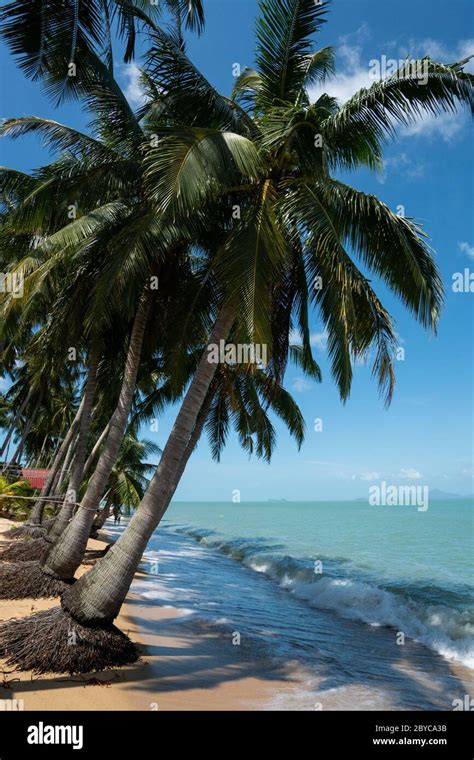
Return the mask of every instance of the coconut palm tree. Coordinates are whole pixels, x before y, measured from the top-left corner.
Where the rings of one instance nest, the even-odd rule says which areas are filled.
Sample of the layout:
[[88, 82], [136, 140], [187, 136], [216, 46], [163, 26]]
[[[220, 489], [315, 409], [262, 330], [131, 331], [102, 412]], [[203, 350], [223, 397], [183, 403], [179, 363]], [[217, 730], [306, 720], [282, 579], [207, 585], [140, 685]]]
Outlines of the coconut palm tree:
[[118, 509], [122, 507], [130, 513], [138, 507], [145, 492], [148, 481], [148, 475], [155, 467], [146, 461], [150, 456], [155, 457], [162, 453], [160, 448], [150, 440], [138, 439], [135, 432], [131, 431], [124, 436], [117, 459], [115, 463], [108, 481], [104, 505], [94, 519], [91, 533], [94, 537], [103, 526], [112, 509]]
[[[307, 0], [262, 0], [257, 25], [257, 70], [243, 72], [231, 101], [217, 93], [188, 59], [176, 40], [151, 23], [152, 47], [146, 60], [146, 75], [156, 95], [145, 116], [158, 137], [158, 145], [146, 151], [146, 193], [158, 214], [172, 213], [184, 227], [197, 229], [203, 214], [220, 221], [230, 209], [235, 211], [220, 228], [209, 265], [217, 285], [213, 301], [214, 323], [156, 471], [129, 526], [107, 555], [63, 594], [60, 607], [0, 626], [0, 643], [11, 665], [37, 670], [80, 671], [134, 661], [138, 655], [130, 641], [113, 626], [147, 542], [166, 511], [181, 476], [218, 367], [208, 360], [210, 350], [231, 338], [264, 343], [277, 355], [279, 369], [295, 314], [302, 331], [301, 362], [308, 362], [307, 301], [315, 305], [326, 327], [332, 371], [344, 401], [350, 393], [353, 361], [375, 348], [374, 371], [389, 402], [394, 384], [392, 357], [395, 338], [391, 319], [356, 260], [383, 280], [426, 329], [435, 329], [442, 302], [442, 287], [436, 266], [422, 230], [414, 221], [399, 217], [374, 196], [368, 196], [333, 177], [334, 169], [380, 166], [384, 141], [424, 113], [441, 114], [466, 103], [473, 109], [473, 81], [460, 64], [443, 65], [425, 58], [426, 81], [422, 84], [408, 67], [358, 93], [342, 106], [325, 93], [311, 104], [306, 87], [325, 80], [334, 67], [331, 49], [314, 51], [312, 39], [325, 20], [326, 4]], [[163, 116], [173, 113], [189, 120], [180, 127], [163, 124]], [[82, 647], [67, 647], [67, 631], [74, 626]], [[315, 277], [323, 287], [314, 288]]]
[[[111, 74], [99, 59], [77, 43], [88, 72], [81, 84], [88, 97], [88, 105], [95, 115], [96, 140], [57, 123], [33, 117], [9, 120], [2, 126], [3, 135], [17, 137], [28, 132], [40, 132], [52, 147], [67, 149], [67, 155], [55, 164], [40, 171], [32, 192], [24, 193], [19, 206], [11, 216], [10, 226], [24, 235], [35, 232], [40, 219], [44, 241], [36, 247], [50, 254], [28, 278], [34, 282], [39, 278], [41, 286], [46, 275], [54, 274], [57, 268], [56, 251], [60, 251], [71, 266], [71, 250], [78, 257], [83, 287], [78, 291], [81, 295], [89, 285], [85, 275], [84, 252], [87, 251], [92, 267], [97, 268], [98, 255], [102, 267], [89, 314], [84, 321], [103, 319], [104, 309], [110, 322], [109, 297], [116, 278], [121, 278], [125, 266], [130, 277], [133, 269], [138, 272], [143, 284], [141, 295], [134, 293], [136, 308], [135, 323], [136, 331], [132, 335], [122, 390], [114, 415], [110, 420], [107, 438], [82, 503], [82, 509], [49, 554], [43, 572], [34, 567], [37, 577], [31, 580], [37, 587], [40, 577], [51, 589], [52, 579], [70, 580], [84, 553], [95, 509], [100, 502], [125, 428], [132, 401], [147, 316], [154, 296], [144, 272], [166, 274], [165, 255], [170, 256], [174, 269], [185, 253], [187, 245], [174, 223], [160, 226], [152, 209], [143, 199], [143, 151], [148, 137]], [[83, 213], [79, 219], [64, 227], [65, 210], [72, 193]], [[55, 540], [71, 516], [72, 506], [65, 503], [61, 516], [51, 530]], [[11, 177], [5, 169], [6, 191], [18, 188], [17, 172]], [[56, 324], [70, 324], [64, 312], [56, 311]], [[27, 593], [27, 572], [22, 575], [22, 593]], [[30, 266], [28, 255], [18, 269], [23, 272]], [[67, 306], [72, 315], [71, 304], [79, 300], [77, 292]], [[52, 208], [51, 199], [52, 194], [59, 200]], [[130, 282], [134, 291], [137, 281], [132, 278]], [[64, 282], [60, 284], [64, 303]], [[37, 545], [30, 545], [29, 551], [36, 551]], [[45, 502], [42, 493], [38, 508]], [[20, 179], [30, 189], [26, 177]], [[61, 447], [58, 460], [65, 454]], [[9, 299], [13, 314], [15, 304]]]
[[[43, 169], [28, 184], [28, 179], [5, 171], [4, 194], [14, 189], [21, 200], [10, 214], [6, 232], [13, 228], [16, 236], [37, 233], [41, 222], [43, 239], [53, 248], [34, 270], [29, 280], [39, 277], [41, 289], [46, 275], [57, 276], [57, 259], [54, 254], [58, 248], [68, 256], [73, 245], [80, 260], [82, 288], [78, 288], [76, 271], [72, 265], [74, 296], [67, 305], [71, 315], [75, 304], [88, 302], [86, 290], [90, 290], [84, 264], [84, 250], [97, 255], [97, 248], [104, 263], [102, 287], [86, 320], [97, 322], [99, 311], [106, 309], [109, 323], [112, 317], [109, 293], [120, 273], [110, 270], [121, 263], [124, 249], [136, 263], [138, 246], [142, 257], [137, 264], [143, 268], [144, 257], [150, 254], [150, 243], [144, 239], [150, 235], [150, 217], [140, 228], [137, 223], [138, 212], [131, 207], [127, 216], [124, 206], [110, 210], [111, 203], [132, 198], [135, 208], [141, 210], [137, 201], [138, 160], [144, 135], [123, 94], [110, 73], [97, 57], [94, 61], [94, 78], [90, 106], [95, 108], [102, 125], [100, 142], [50, 121], [33, 118], [12, 120], [4, 125], [4, 134], [15, 137], [30, 131], [41, 131], [52, 146], [69, 151], [63, 161]], [[95, 505], [99, 503], [124, 430], [133, 394], [147, 315], [154, 295], [142, 273], [143, 287], [135, 318], [136, 329], [130, 344], [129, 368], [114, 415], [110, 420], [106, 446], [96, 467], [94, 480], [90, 482], [91, 491], [84, 498]], [[74, 196], [83, 214], [77, 223], [73, 222], [63, 230], [68, 200]], [[73, 312], [74, 319], [68, 320], [64, 312], [50, 307], [50, 315], [56, 311], [55, 325], [76, 324], [81, 328], [84, 318]], [[118, 237], [121, 241], [120, 255], [111, 262], [107, 256], [100, 223], [107, 227], [108, 250], [117, 253]], [[71, 515], [72, 506], [66, 504], [63, 513], [54, 528], [56, 537]], [[76, 473], [72, 472], [72, 481], [82, 477], [81, 448], [76, 445]], [[108, 114], [109, 123], [120, 120], [122, 138], [107, 127], [103, 117], [105, 110]], [[82, 414], [81, 425], [90, 424], [90, 415]], [[60, 465], [65, 453], [61, 447], [55, 465]], [[65, 290], [63, 276], [59, 300], [64, 302]], [[31, 266], [28, 250], [22, 271]], [[159, 256], [162, 246], [155, 246], [154, 257]], [[78, 482], [70, 484], [70, 490], [78, 491]], [[10, 298], [10, 304], [14, 317], [16, 304]], [[22, 182], [26, 191], [19, 194], [18, 186]], [[52, 195], [58, 199], [58, 204], [51, 204]], [[42, 493], [37, 510], [45, 501]], [[90, 255], [91, 269], [96, 265]], [[83, 542], [88, 539], [84, 528]], [[96, 189], [96, 195], [90, 191], [92, 186]], [[8, 245], [11, 239], [4, 233]], [[54, 271], [47, 269], [54, 263]], [[36, 250], [45, 248], [41, 243]], [[152, 271], [151, 259], [148, 268]]]
[[[87, 89], [85, 81], [94, 92], [93, 101], [95, 105], [99, 104], [99, 113], [103, 115], [104, 109], [108, 109], [110, 121], [114, 120], [111, 104], [113, 98], [115, 105], [115, 112], [121, 119], [122, 135], [129, 134], [126, 146], [123, 140], [109, 140], [108, 150], [97, 151], [99, 144], [95, 142], [95, 149], [106, 164], [107, 176], [107, 189], [110, 198], [110, 163], [112, 155], [117, 161], [131, 144], [136, 149], [140, 147], [139, 143], [144, 137], [123, 95], [114, 81], [111, 67], [104, 65], [94, 49], [89, 47], [81, 35], [84, 28], [94, 15], [88, 17], [83, 8], [79, 7], [71, 32], [79, 59], [93, 60], [91, 79], [82, 72], [82, 87]], [[23, 193], [23, 202], [26, 196], [26, 212], [22, 215], [22, 208], [13, 221], [17, 232], [19, 224], [26, 221], [26, 229], [23, 224], [23, 234], [29, 229], [28, 224], [34, 223], [37, 237], [38, 213], [47, 223], [43, 233], [53, 230], [59, 215], [55, 212], [53, 219], [50, 210], [51, 174], [43, 171], [34, 187], [34, 181], [22, 176], [20, 180], [17, 172], [3, 190], [4, 195], [8, 195], [8, 191], [18, 191], [17, 185], [22, 182], [27, 186], [27, 194]], [[88, 500], [97, 504], [103, 492], [109, 471], [125, 428], [127, 411], [130, 407], [134, 384], [129, 378], [127, 392], [120, 397], [116, 411], [110, 420], [106, 446], [97, 465], [94, 478], [91, 482], [91, 492], [85, 495], [86, 503], [80, 516], [85, 514]], [[25, 132], [41, 130], [54, 146], [73, 150], [87, 150], [89, 157], [94, 146], [94, 142], [85, 136], [54, 123], [35, 119], [22, 119], [9, 122], [3, 134], [17, 136]], [[64, 41], [52, 44], [48, 37], [46, 41], [42, 38], [52, 29], [57, 40], [58, 25], [64, 24], [59, 31], [66, 33], [66, 28], [71, 21], [66, 12], [66, 20], [58, 19], [58, 9], [53, 4], [44, 11], [49, 15], [41, 18], [41, 28], [38, 33], [48, 51], [43, 50], [46, 70], [42, 72], [48, 80], [59, 84], [61, 77], [60, 66], [58, 62]], [[4, 12], [4, 19], [10, 18], [3, 30], [9, 40], [25, 40], [22, 35], [27, 27], [29, 35], [34, 27], [35, 19], [29, 17], [33, 10], [27, 3], [22, 8], [9, 6]], [[203, 10], [200, 2], [184, 2], [180, 0], [166, 3], [171, 8], [180, 37], [182, 20], [186, 19], [187, 26], [200, 30], [203, 22]], [[86, 427], [90, 425], [90, 402], [87, 414], [82, 413], [79, 424], [80, 434], [75, 444], [75, 464], [71, 475], [70, 492], [77, 492], [83, 468], [81, 462], [84, 444]], [[129, 13], [128, 3], [124, 3], [118, 10], [122, 19], [122, 31], [126, 30], [129, 36], [128, 59], [133, 53], [133, 42], [135, 34], [135, 24], [143, 22]], [[57, 196], [68, 197], [67, 189], [61, 181], [61, 170], [67, 178], [70, 190], [71, 161], [54, 168]], [[56, 538], [72, 515], [72, 505], [66, 501], [60, 516], [52, 530], [52, 538]], [[45, 490], [49, 491], [53, 482], [57, 477], [57, 469], [61, 464], [71, 443], [68, 438], [66, 447], [60, 447], [51, 473], [51, 477], [45, 485]], [[69, 552], [69, 546], [62, 553], [57, 549], [48, 571], [60, 575], [71, 570], [65, 570], [58, 558], [61, 557], [64, 565], [64, 558]], [[26, 526], [25, 530], [37, 530], [45, 500], [46, 493], [42, 493], [31, 518], [36, 524]], [[89, 195], [91, 186], [84, 176], [83, 164], [81, 164], [83, 191]], [[143, 292], [150, 303], [152, 294], [146, 284]], [[89, 197], [89, 205], [97, 217], [97, 205]], [[97, 161], [92, 168], [95, 185], [97, 187]], [[83, 525], [82, 534], [82, 547], [87, 539], [87, 531]], [[119, 141], [121, 156], [114, 154], [110, 149], [118, 148]], [[113, 133], [104, 129], [102, 133], [110, 138]], [[30, 55], [25, 56], [25, 66], [29, 65]], [[140, 359], [135, 347], [135, 364]], [[152, 16], [159, 11], [156, 7], [151, 9]], [[139, 321], [141, 317], [140, 308], [135, 319]], [[78, 561], [81, 550], [77, 549], [75, 553]], [[73, 177], [72, 185], [77, 184], [77, 177]], [[31, 204], [31, 192], [34, 188], [34, 198]], [[36, 63], [39, 67], [43, 63], [37, 59]], [[123, 173], [123, 166], [119, 166], [119, 172]], [[16, 17], [15, 23], [10, 22], [12, 17]], [[106, 58], [111, 60], [111, 50]], [[75, 525], [78, 530], [79, 518]], [[132, 181], [136, 179], [132, 171]], [[73, 555], [70, 555], [70, 568]], [[102, 203], [105, 198], [102, 192]], [[100, 297], [104, 298], [103, 290]], [[65, 244], [70, 244], [70, 238]], [[32, 544], [29, 549], [35, 549]], [[100, 94], [96, 91], [100, 88]]]
[[144, 23], [133, 13], [134, 9], [146, 6], [151, 19], [158, 22], [164, 10], [170, 13], [181, 39], [182, 27], [201, 33], [204, 26], [204, 13], [203, 0], [162, 0], [146, 4], [137, 0], [51, 0], [39, 3], [35, 0], [15, 0], [2, 7], [0, 14], [0, 34], [18, 60], [20, 67], [28, 78], [42, 81], [48, 94], [59, 103], [64, 97], [77, 95], [74, 67], [80, 62], [81, 49], [101, 57], [112, 74], [114, 58], [112, 40], [115, 32], [124, 42], [124, 61], [129, 62], [134, 59], [137, 40]]

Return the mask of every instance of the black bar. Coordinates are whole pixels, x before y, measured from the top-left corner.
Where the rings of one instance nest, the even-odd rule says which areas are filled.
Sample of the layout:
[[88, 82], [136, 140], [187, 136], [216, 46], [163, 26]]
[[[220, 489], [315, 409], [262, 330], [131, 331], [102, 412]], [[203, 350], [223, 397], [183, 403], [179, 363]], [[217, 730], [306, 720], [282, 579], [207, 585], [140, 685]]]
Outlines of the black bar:
[[[174, 742], [180, 756], [185, 750], [200, 755], [208, 749], [219, 747], [219, 756], [234, 755], [236, 751], [254, 754], [255, 746], [253, 736], [262, 741], [261, 748], [282, 755], [284, 745], [296, 756], [309, 752], [313, 758], [349, 757], [412, 758], [449, 758], [453, 760], [473, 760], [473, 715], [468, 711], [450, 712], [322, 712], [102, 712], [41, 712], [1, 711], [0, 716], [0, 760], [17, 760], [24, 757], [87, 757], [108, 760], [122, 757], [125, 750], [133, 749], [133, 760], [170, 752]], [[49, 739], [71, 742], [50, 744]], [[42, 744], [29, 743], [43, 740]], [[55, 731], [62, 726], [64, 731]]]

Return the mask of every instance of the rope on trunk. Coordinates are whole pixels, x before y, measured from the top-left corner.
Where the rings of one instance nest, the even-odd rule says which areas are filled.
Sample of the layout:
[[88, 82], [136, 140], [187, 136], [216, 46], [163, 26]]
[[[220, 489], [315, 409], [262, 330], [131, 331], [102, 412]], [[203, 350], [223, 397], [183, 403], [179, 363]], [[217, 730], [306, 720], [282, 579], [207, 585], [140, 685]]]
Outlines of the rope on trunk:
[[[41, 497], [27, 496], [0, 494], [0, 499], [12, 499], [16, 500], [20, 499], [27, 500], [31, 500], [35, 501], [42, 500], [52, 503], [64, 504], [64, 498], [52, 497]], [[91, 508], [82, 506], [80, 503], [70, 501], [69, 503], [74, 506], [84, 509], [84, 510], [97, 512], [98, 508]]]

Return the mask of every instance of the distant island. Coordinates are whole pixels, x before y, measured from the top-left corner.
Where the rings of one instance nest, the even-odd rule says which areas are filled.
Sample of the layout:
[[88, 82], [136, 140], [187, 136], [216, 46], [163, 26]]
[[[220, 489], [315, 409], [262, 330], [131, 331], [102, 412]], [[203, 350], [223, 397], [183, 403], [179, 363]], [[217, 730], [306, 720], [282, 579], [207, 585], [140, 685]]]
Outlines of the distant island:
[[431, 500], [453, 500], [470, 498], [470, 495], [461, 495], [449, 492], [445, 492], [441, 490], [437, 489], [433, 489], [429, 494]]

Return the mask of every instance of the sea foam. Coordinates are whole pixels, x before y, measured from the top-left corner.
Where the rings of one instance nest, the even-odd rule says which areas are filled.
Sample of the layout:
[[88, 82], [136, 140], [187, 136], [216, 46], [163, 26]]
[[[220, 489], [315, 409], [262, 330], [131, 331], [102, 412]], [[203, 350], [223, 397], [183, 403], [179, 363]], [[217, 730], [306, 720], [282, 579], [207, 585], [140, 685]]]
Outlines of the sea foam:
[[457, 661], [474, 670], [474, 619], [472, 612], [457, 610], [442, 604], [427, 604], [411, 597], [408, 588], [397, 592], [356, 578], [336, 577], [325, 574], [315, 574], [310, 561], [266, 551], [260, 542], [243, 539], [231, 541], [218, 540], [204, 530], [190, 529], [178, 529], [179, 532], [190, 536], [200, 543], [242, 563], [255, 572], [262, 573], [284, 589], [312, 607], [332, 611], [343, 617], [375, 626], [386, 626], [403, 633], [406, 637], [422, 644], [448, 659]]

